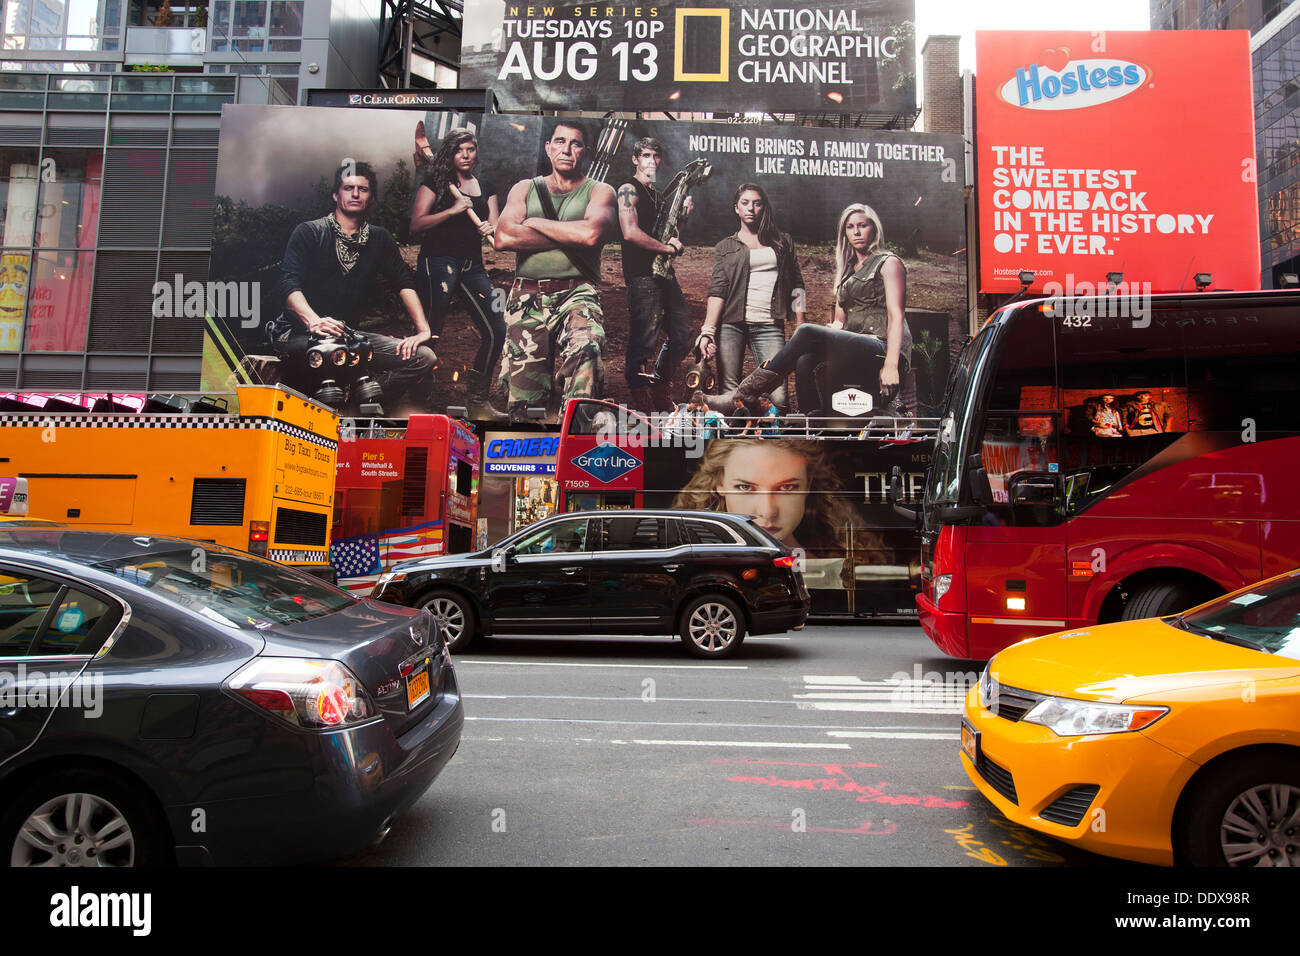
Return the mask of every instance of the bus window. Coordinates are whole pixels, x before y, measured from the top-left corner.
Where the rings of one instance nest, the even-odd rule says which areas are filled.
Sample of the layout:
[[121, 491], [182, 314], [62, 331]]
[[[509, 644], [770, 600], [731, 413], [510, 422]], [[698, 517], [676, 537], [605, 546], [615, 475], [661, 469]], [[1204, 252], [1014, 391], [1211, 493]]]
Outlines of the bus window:
[[1187, 359], [1187, 409], [1189, 430], [1241, 432], [1252, 424], [1256, 432], [1300, 432], [1300, 378], [1295, 375], [1300, 353], [1295, 316], [1282, 309], [1243, 305], [1215, 310], [1184, 311], [1179, 317]]

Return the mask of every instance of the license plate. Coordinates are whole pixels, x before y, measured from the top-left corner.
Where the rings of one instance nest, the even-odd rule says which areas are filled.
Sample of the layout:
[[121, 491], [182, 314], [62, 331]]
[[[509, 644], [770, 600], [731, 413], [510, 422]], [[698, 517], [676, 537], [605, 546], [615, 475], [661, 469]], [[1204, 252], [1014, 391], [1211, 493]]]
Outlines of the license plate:
[[963, 718], [961, 729], [961, 748], [972, 764], [976, 764], [978, 755], [979, 743], [979, 734]]
[[408, 710], [412, 710], [426, 699], [431, 694], [430, 677], [430, 671], [427, 663], [420, 670], [413, 673], [407, 678]]

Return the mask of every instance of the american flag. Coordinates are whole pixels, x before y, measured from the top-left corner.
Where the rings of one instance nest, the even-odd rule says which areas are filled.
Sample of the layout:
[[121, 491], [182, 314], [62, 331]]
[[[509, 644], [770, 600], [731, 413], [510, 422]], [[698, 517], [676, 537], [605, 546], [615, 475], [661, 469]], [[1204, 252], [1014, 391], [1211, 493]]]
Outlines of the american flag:
[[339, 586], [349, 591], [367, 594], [372, 590], [381, 572], [400, 562], [443, 552], [443, 525], [440, 520], [406, 528], [390, 529], [378, 534], [368, 534], [340, 540], [331, 545], [331, 562], [337, 574]]
[[353, 578], [365, 575], [377, 576], [380, 571], [380, 557], [379, 536], [375, 534], [367, 534], [332, 542], [330, 548], [330, 562], [339, 578]]

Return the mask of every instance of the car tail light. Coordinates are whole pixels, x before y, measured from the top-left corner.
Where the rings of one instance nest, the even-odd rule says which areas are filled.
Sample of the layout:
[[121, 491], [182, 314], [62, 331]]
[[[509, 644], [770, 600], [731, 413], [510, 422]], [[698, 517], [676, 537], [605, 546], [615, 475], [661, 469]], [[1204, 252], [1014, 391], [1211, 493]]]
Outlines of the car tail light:
[[372, 719], [376, 711], [358, 680], [344, 665], [330, 660], [260, 657], [247, 664], [226, 682], [227, 689], [247, 702], [296, 726], [308, 729], [332, 729], [349, 726]]
[[795, 568], [796, 559], [794, 555], [785, 555], [773, 559], [773, 567], [791, 569]]
[[250, 524], [248, 552], [252, 554], [262, 556], [267, 556], [270, 533], [270, 523], [263, 521], [252, 521]]

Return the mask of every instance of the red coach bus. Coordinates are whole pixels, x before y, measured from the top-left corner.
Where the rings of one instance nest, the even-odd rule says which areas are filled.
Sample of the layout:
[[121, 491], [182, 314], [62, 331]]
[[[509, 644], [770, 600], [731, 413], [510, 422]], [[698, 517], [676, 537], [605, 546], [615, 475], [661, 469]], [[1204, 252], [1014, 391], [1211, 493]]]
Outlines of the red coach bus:
[[330, 557], [342, 588], [367, 595], [382, 572], [398, 562], [428, 555], [461, 553], [473, 550], [477, 512], [480, 453], [477, 437], [460, 422], [445, 415], [412, 415], [403, 428], [359, 421], [344, 422], [340, 429], [335, 498], [335, 512]]
[[908, 481], [902, 500], [918, 502], [932, 448], [933, 421], [903, 420], [901, 427], [873, 425], [873, 437], [860, 437], [858, 427], [836, 431], [840, 438], [816, 435], [806, 419], [786, 418], [776, 435], [738, 439], [705, 432], [696, 425], [671, 426], [659, 413], [651, 419], [610, 402], [587, 399], [567, 402], [555, 464], [561, 511], [637, 508], [676, 508], [726, 511], [751, 517], [800, 556], [802, 575], [812, 597], [812, 616], [837, 618], [916, 617], [915, 596], [920, 585], [919, 542], [915, 525], [897, 516], [889, 501], [889, 474], [896, 468]]
[[1016, 641], [1065, 628], [1169, 614], [1300, 564], [1300, 499], [1293, 493], [1300, 464], [1300, 292], [1249, 292], [1023, 301], [996, 312], [964, 351], [952, 375], [923, 501], [921, 623], [934, 643], [953, 657], [983, 659]]

